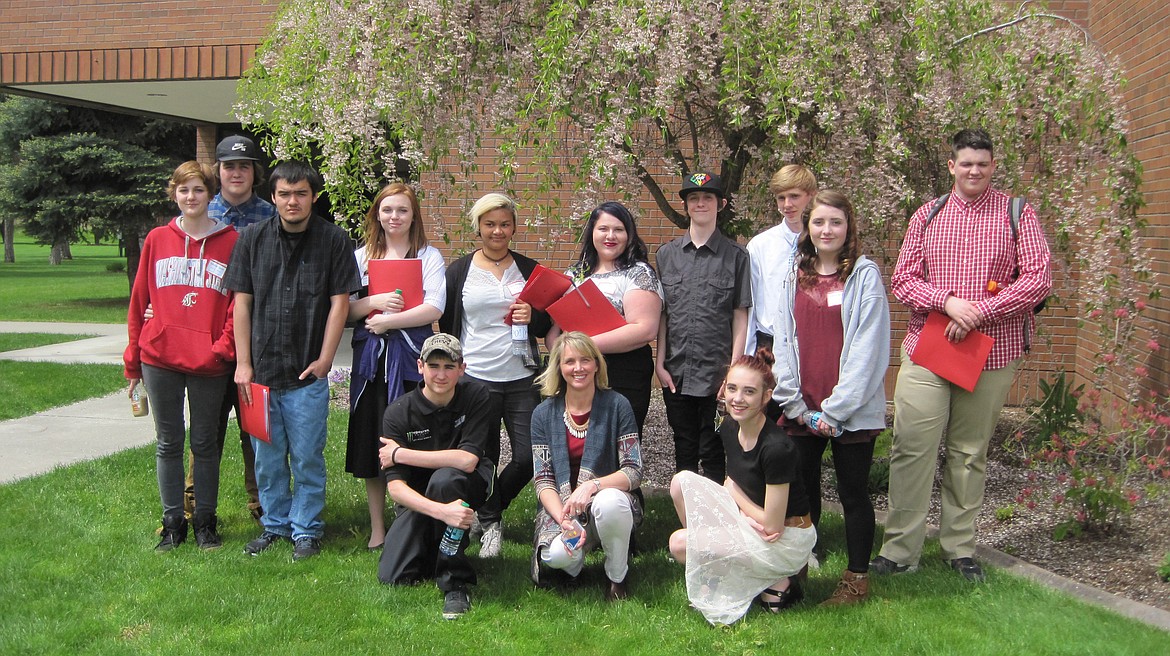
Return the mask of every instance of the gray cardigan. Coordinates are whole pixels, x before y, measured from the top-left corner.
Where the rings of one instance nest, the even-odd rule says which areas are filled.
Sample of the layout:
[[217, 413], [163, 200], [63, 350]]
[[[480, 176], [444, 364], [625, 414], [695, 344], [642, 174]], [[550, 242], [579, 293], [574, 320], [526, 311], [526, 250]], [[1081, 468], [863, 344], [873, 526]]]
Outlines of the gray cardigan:
[[[844, 332], [839, 367], [839, 381], [822, 405], [823, 419], [835, 427], [848, 431], [885, 428], [886, 401], [884, 387], [884, 380], [890, 357], [890, 317], [886, 291], [877, 264], [861, 255], [844, 287], [841, 313]], [[800, 369], [798, 345], [793, 311], [797, 286], [797, 276], [795, 267], [786, 278], [782, 291], [784, 302], [778, 304], [772, 324], [777, 332], [774, 348], [776, 360], [773, 369], [777, 382], [773, 397], [782, 407], [786, 417], [795, 419], [808, 410], [800, 391]]]

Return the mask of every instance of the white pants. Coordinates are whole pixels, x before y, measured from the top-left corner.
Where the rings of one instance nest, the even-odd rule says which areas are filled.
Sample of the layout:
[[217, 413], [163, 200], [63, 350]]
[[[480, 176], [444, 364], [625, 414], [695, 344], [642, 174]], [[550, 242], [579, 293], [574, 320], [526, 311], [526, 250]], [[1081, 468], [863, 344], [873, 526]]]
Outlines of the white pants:
[[555, 538], [551, 544], [541, 549], [541, 561], [549, 567], [562, 570], [574, 577], [578, 575], [583, 567], [586, 553], [600, 544], [606, 554], [604, 566], [609, 581], [618, 582], [625, 580], [628, 570], [629, 547], [634, 521], [629, 493], [612, 488], [606, 488], [598, 492], [591, 501], [590, 510], [591, 521], [586, 527], [586, 539], [583, 547], [573, 551], [564, 544], [562, 535]]

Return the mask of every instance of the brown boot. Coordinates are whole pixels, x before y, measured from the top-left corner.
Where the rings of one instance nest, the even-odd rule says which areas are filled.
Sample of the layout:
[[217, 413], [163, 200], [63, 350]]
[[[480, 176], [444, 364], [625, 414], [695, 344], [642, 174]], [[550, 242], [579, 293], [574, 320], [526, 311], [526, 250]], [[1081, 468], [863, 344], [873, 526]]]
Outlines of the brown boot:
[[826, 607], [831, 607], [859, 603], [866, 600], [869, 596], [868, 583], [868, 574], [861, 574], [845, 570], [832, 596], [819, 605]]

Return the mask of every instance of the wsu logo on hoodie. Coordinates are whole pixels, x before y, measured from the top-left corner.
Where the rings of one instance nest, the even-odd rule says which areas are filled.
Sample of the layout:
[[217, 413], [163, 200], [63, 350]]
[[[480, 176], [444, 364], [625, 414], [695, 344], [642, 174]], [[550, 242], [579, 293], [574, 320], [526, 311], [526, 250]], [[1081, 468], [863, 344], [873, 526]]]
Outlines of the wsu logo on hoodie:
[[[161, 289], [168, 286], [179, 285], [200, 288], [206, 288], [224, 294], [223, 278], [227, 264], [213, 259], [192, 259], [181, 256], [161, 258], [155, 262], [156, 287]], [[193, 306], [195, 302], [195, 294], [191, 293], [184, 297], [183, 306]]]

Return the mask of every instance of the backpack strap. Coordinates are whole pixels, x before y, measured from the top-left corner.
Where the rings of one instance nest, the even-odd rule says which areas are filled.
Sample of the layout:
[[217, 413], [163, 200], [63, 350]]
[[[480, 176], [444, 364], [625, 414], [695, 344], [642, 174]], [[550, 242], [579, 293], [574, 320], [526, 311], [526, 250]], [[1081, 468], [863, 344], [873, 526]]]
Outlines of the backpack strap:
[[[923, 242], [925, 249], [925, 237], [926, 231], [929, 225], [937, 215], [943, 208], [949, 199], [950, 194], [946, 193], [936, 199], [924, 222], [922, 230]], [[923, 279], [928, 280], [929, 278], [925, 255], [923, 258]]]
[[1021, 196], [1010, 198], [1009, 209], [1009, 218], [1013, 239], [1017, 244], [1019, 240], [1019, 224], [1026, 201], [1026, 197]]

